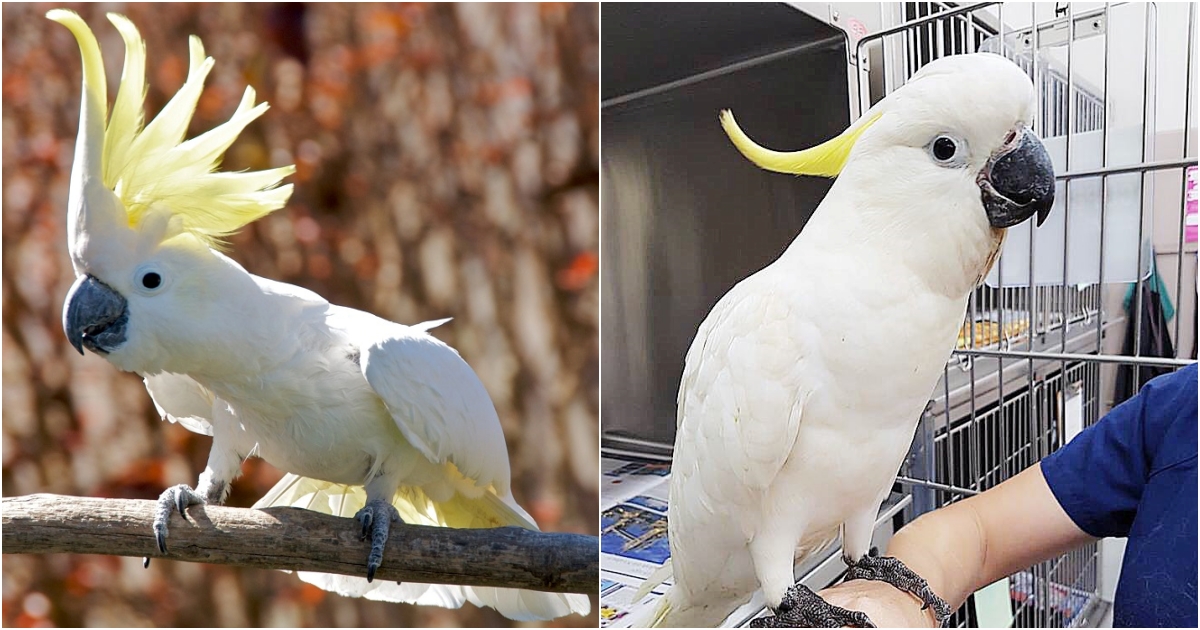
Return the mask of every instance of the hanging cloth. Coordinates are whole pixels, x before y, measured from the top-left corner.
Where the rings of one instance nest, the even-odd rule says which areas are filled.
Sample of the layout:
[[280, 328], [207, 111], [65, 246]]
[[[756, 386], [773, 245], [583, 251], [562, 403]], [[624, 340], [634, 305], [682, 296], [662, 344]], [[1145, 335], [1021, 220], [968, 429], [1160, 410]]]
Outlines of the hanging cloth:
[[[1151, 275], [1141, 286], [1142, 297], [1141, 301], [1142, 311], [1140, 319], [1141, 332], [1139, 340], [1136, 327], [1139, 320], [1133, 311], [1136, 306], [1134, 295], [1138, 284], [1131, 285], [1125, 300], [1127, 323], [1122, 351], [1124, 356], [1175, 358], [1174, 346], [1168, 331], [1168, 322], [1176, 314], [1166, 287], [1157, 273], [1156, 266], [1152, 264]], [[1118, 367], [1114, 397], [1114, 406], [1136, 394], [1145, 383], [1160, 375], [1174, 372], [1174, 368], [1143, 366], [1135, 370], [1133, 365], [1123, 364]], [[1134, 341], [1140, 341], [1138, 351], [1134, 352]]]

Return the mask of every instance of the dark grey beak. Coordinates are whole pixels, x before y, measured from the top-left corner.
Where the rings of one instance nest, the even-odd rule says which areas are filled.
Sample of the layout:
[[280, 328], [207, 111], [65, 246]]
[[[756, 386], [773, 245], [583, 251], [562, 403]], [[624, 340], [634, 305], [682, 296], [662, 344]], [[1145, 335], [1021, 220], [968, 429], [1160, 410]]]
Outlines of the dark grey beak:
[[126, 326], [128, 322], [127, 302], [123, 296], [93, 276], [84, 275], [78, 277], [69, 292], [64, 305], [63, 316], [64, 331], [71, 345], [82, 355], [84, 346], [98, 354], [106, 354], [121, 345], [126, 340]]
[[982, 201], [990, 223], [994, 228], [1007, 228], [1018, 224], [1036, 214], [1038, 226], [1042, 225], [1052, 208], [1055, 190], [1053, 166], [1050, 157], [1041, 142], [1030, 129], [1022, 127], [1011, 131], [1005, 144], [990, 159], [976, 179], [981, 191]]

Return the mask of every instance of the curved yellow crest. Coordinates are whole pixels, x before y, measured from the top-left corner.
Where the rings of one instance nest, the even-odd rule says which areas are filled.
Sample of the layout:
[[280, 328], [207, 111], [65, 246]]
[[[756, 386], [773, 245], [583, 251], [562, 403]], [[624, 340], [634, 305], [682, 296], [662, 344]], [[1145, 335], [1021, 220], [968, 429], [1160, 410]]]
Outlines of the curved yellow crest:
[[[122, 36], [126, 51], [119, 91], [101, 138], [97, 138], [99, 126], [81, 130], [79, 147], [94, 148], [74, 177], [100, 176], [108, 189], [114, 192], [125, 208], [130, 227], [138, 227], [148, 211], [165, 212], [178, 219], [178, 228], [211, 246], [218, 245], [221, 238], [285, 205], [292, 191], [292, 184], [279, 186], [282, 179], [296, 170], [292, 165], [261, 171], [232, 173], [216, 171], [225, 152], [248, 124], [263, 114], [268, 108], [267, 103], [254, 104], [255, 91], [249, 86], [230, 120], [199, 136], [183, 141], [203, 88], [203, 83], [215, 61], [206, 55], [199, 37], [190, 37], [190, 66], [186, 82], [155, 118], [144, 127], [145, 67], [145, 44], [135, 26], [126, 17], [110, 12], [107, 16]], [[83, 59], [84, 110], [88, 117], [104, 122], [107, 105], [103, 62], [95, 37], [85, 22], [73, 11], [57, 9], [47, 12], [47, 18], [65, 25], [75, 36]], [[99, 165], [94, 162], [94, 153], [103, 153]]]
[[861, 123], [853, 125], [836, 137], [821, 144], [804, 150], [792, 152], [781, 152], [768, 149], [756, 143], [745, 134], [737, 124], [730, 110], [721, 110], [720, 121], [723, 128], [737, 149], [749, 160], [764, 169], [784, 173], [830, 177], [836, 177], [843, 168], [856, 141], [882, 114], [876, 113]]

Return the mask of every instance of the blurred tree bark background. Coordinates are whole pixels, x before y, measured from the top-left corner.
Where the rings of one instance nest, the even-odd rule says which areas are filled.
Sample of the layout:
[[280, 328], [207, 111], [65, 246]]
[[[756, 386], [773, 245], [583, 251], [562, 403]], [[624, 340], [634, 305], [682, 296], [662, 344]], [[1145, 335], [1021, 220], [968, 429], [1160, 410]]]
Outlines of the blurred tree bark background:
[[[120, 75], [124, 46], [103, 11], [124, 12], [148, 41], [148, 116], [156, 114], [187, 76], [187, 35], [197, 34], [216, 61], [188, 137], [226, 121], [248, 83], [272, 106], [232, 147], [222, 168], [231, 171], [296, 163], [295, 192], [288, 206], [233, 237], [230, 254], [252, 273], [307, 287], [336, 302], [407, 324], [442, 317], [456, 318], [434, 332], [461, 352], [483, 380], [498, 410], [508, 440], [516, 496], [545, 530], [596, 533], [598, 450], [598, 9], [596, 4], [418, 5], [114, 4], [75, 6], [102, 44], [112, 98]], [[3, 496], [40, 492], [152, 499], [172, 483], [194, 483], [205, 462], [211, 439], [159, 420], [138, 376], [119, 372], [96, 355], [76, 355], [61, 332], [61, 305], [73, 278], [65, 237], [66, 200], [80, 97], [80, 58], [69, 31], [43, 18], [50, 5], [3, 5]], [[385, 626], [510, 625], [490, 609], [445, 610], [343, 598], [308, 586], [289, 574], [155, 560], [146, 571], [137, 559], [100, 556], [7, 556], [3, 563], [3, 621], [6, 626]], [[259, 460], [250, 460], [227, 505], [249, 507], [281, 474]], [[594, 614], [558, 620], [560, 624], [597, 627]]]

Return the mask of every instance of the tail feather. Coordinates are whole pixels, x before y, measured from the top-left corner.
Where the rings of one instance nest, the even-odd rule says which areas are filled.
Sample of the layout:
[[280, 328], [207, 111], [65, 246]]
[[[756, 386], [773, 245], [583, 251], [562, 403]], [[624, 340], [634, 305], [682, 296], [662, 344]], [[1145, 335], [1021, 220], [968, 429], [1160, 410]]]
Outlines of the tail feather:
[[[360, 597], [376, 600], [458, 608], [465, 602], [494, 608], [507, 618], [519, 621], [547, 620], [573, 613], [586, 616], [592, 608], [587, 595], [552, 593], [506, 588], [390, 582], [379, 580], [368, 583], [365, 578], [298, 571], [299, 578], [320, 588], [345, 596]], [[463, 528], [515, 526], [538, 530], [533, 520], [511, 497], [500, 497], [490, 492], [473, 499], [457, 494], [450, 501], [434, 502], [418, 488], [404, 487], [397, 492], [393, 501], [403, 521], [409, 524]], [[366, 494], [361, 486], [347, 486], [288, 474], [252, 507], [257, 508], [283, 505], [300, 507], [347, 518], [352, 516], [366, 504]]]
[[298, 577], [303, 581], [325, 590], [349, 597], [359, 597], [379, 601], [400, 602], [449, 608], [459, 608], [468, 598], [461, 586], [451, 585], [437, 585], [418, 583], [402, 583], [377, 580], [368, 584], [364, 578], [333, 574], [326, 574], [311, 572], [297, 572]]
[[590, 613], [591, 603], [586, 595], [572, 594], [554, 594], [535, 591], [506, 588], [484, 587], [465, 587], [469, 601], [477, 606], [491, 607], [501, 612], [505, 617], [518, 621], [534, 621], [551, 619], [572, 613], [584, 616]]
[[664, 595], [650, 606], [642, 608], [632, 622], [632, 627], [654, 628], [659, 627], [706, 628], [718, 627], [735, 611], [750, 600], [752, 594], [731, 598], [709, 593], [708, 597], [696, 598], [694, 594], [689, 595], [680, 590], [679, 584], [675, 584], [668, 588]]
[[[656, 601], [653, 606], [643, 608], [632, 621], [631, 627], [638, 628], [650, 628], [678, 626], [667, 622], [674, 607], [669, 596], [665, 596]], [[642, 600], [635, 596], [635, 603]]]
[[635, 593], [633, 597], [633, 603], [639, 602], [643, 599], [655, 588], [667, 580], [673, 578], [673, 566], [669, 559], [666, 563], [654, 571], [642, 584]]

